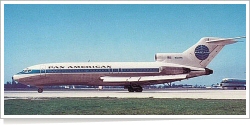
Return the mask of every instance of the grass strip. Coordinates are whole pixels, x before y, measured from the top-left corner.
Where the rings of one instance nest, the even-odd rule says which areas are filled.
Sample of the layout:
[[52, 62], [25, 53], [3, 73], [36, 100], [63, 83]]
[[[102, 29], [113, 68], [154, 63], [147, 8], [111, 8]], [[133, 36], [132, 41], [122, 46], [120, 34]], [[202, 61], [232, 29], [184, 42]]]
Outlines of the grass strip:
[[112, 98], [108, 97], [104, 98], [99, 98], [44, 98], [33, 100], [35, 99], [13, 99], [4, 101], [4, 114], [7, 115], [246, 115], [246, 100], [244, 99], [229, 100], [201, 99], [170, 99], [148, 98]]

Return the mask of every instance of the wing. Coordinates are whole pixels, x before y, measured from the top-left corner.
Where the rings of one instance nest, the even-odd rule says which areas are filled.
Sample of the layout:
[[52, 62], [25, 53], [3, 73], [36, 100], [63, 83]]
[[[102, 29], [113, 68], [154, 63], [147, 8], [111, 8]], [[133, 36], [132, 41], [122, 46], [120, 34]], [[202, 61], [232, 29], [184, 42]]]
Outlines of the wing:
[[100, 77], [101, 80], [102, 78], [103, 82], [143, 82], [152, 81], [167, 80], [176, 80], [185, 79], [187, 76], [187, 74], [181, 74], [179, 75], [169, 75], [153, 76], [149, 76], [133, 77], [116, 77], [108, 76]]

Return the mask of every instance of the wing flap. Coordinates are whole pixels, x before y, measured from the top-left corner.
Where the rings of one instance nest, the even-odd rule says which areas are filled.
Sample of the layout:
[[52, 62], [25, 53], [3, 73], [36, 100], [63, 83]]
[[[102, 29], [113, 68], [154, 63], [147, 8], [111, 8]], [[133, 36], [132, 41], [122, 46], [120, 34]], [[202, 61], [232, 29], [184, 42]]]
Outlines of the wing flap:
[[181, 74], [179, 75], [169, 75], [153, 76], [149, 76], [133, 77], [114, 77], [108, 76], [100, 77], [103, 81], [104, 82], [142, 82], [151, 81], [166, 80], [181, 79], [185, 79], [187, 75], [188, 74]]

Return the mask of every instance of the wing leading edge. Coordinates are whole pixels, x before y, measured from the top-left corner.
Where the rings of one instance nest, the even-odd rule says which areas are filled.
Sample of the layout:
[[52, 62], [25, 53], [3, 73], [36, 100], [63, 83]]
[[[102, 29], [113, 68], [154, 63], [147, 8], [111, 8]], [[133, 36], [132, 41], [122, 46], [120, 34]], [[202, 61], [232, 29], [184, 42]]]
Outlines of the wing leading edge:
[[173, 80], [177, 79], [175, 80], [185, 79], [187, 76], [187, 74], [181, 74], [179, 75], [169, 75], [153, 76], [149, 76], [133, 77], [117, 77], [107, 76], [101, 77], [99, 78], [103, 80], [103, 82], [141, 82], [152, 81], [167, 80]]

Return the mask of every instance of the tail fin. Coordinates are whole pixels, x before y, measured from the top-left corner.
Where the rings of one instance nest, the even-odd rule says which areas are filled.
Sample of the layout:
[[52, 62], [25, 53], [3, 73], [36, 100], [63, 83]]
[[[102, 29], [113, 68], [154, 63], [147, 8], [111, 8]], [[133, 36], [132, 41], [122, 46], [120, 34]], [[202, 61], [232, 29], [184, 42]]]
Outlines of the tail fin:
[[168, 63], [173, 63], [178, 64], [195, 67], [204, 68], [209, 64], [212, 60], [220, 51], [225, 45], [231, 44], [237, 42], [237, 39], [245, 38], [246, 37], [227, 38], [221, 38], [209, 37], [206, 37], [202, 38], [194, 45], [182, 53], [169, 53], [171, 54], [165, 53], [157, 53], [155, 56], [156, 61], [160, 61]]

